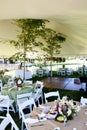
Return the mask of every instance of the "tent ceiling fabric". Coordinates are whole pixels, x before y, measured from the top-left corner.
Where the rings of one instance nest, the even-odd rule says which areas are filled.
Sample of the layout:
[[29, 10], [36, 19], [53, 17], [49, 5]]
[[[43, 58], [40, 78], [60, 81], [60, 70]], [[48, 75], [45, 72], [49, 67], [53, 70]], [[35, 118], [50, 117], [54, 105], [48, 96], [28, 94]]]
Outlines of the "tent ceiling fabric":
[[18, 51], [15, 47], [11, 45], [6, 43], [7, 44], [3, 43], [0, 43], [0, 58], [8, 58], [18, 52]]
[[12, 39], [16, 38], [16, 31], [17, 29], [14, 24], [13, 26], [11, 23], [11, 19], [22, 18], [36, 18], [34, 19], [41, 18], [50, 20], [50, 24], [49, 26], [53, 29], [66, 35], [66, 42], [62, 44], [61, 54], [59, 55], [66, 56], [71, 56], [76, 55], [76, 56], [80, 55], [87, 56], [87, 0], [47, 0], [7, 0], [0, 0], [0, 38], [5, 39], [14, 38]]
[[51, 18], [58, 15], [66, 13], [72, 13], [70, 12], [76, 13], [80, 12], [78, 13], [84, 12], [86, 11], [87, 13], [87, 0], [0, 0], [0, 19], [22, 18]]

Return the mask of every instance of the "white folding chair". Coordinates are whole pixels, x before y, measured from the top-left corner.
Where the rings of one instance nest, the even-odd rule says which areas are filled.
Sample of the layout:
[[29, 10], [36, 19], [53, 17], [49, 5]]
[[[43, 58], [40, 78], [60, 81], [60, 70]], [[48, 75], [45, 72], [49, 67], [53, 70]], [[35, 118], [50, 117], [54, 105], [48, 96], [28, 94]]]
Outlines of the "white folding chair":
[[17, 102], [20, 104], [27, 100], [31, 98], [32, 94], [32, 92], [29, 93], [17, 94]]
[[49, 74], [49, 69], [45, 68], [47, 69], [44, 69], [44, 76], [48, 76]]
[[59, 91], [53, 91], [55, 92], [51, 91], [53, 92], [44, 93], [45, 101], [46, 104], [48, 102], [48, 98], [51, 97], [57, 97], [57, 100], [60, 100], [60, 96]]
[[[22, 119], [22, 130], [23, 130], [24, 126], [24, 123], [27, 130], [28, 130], [27, 124], [29, 119], [30, 114], [33, 109], [36, 108], [36, 105], [33, 98], [30, 99], [26, 101], [21, 104], [19, 104], [19, 109]], [[25, 113], [26, 108], [27, 109], [29, 108], [29, 111], [27, 110], [29, 112], [27, 113]]]
[[7, 84], [8, 85], [13, 85], [14, 83], [14, 79], [13, 78], [9, 78]]
[[78, 74], [83, 75], [83, 68], [82, 67], [78, 69]]
[[38, 70], [38, 75], [39, 77], [43, 77], [43, 70]]
[[35, 84], [35, 87], [39, 87], [44, 86], [44, 83], [42, 81], [38, 81], [38, 79]]
[[3, 119], [1, 123], [0, 124], [0, 130], [5, 130], [9, 123], [10, 124], [11, 122], [11, 130], [15, 130], [13, 129], [18, 130], [19, 130], [19, 129], [13, 119], [10, 114], [6, 114], [8, 115], [4, 118], [2, 116], [1, 119]]
[[0, 95], [0, 108], [2, 108], [2, 109], [7, 111], [8, 114], [10, 112], [8, 111], [13, 111], [15, 114], [15, 110], [13, 104], [14, 100], [11, 100], [8, 95], [4, 96], [5, 95]]
[[67, 68], [66, 73], [68, 76], [72, 75], [72, 69], [68, 69]]
[[87, 75], [87, 68], [84, 69], [84, 74]]
[[61, 76], [65, 76], [66, 75], [66, 71], [65, 68], [61, 70]]
[[43, 105], [43, 86], [41, 86], [41, 87], [37, 89], [36, 93], [33, 94], [33, 97], [34, 101], [38, 103], [39, 106], [40, 102], [40, 98]]
[[[32, 92], [28, 93], [20, 94], [17, 94], [17, 100], [16, 107], [16, 111], [20, 110], [19, 109], [18, 107], [19, 105], [20, 104], [21, 104], [26, 101], [30, 99], [32, 96]], [[20, 112], [19, 115], [20, 119], [21, 117], [20, 116]]]
[[87, 105], [87, 98], [81, 97], [80, 101], [81, 105]]

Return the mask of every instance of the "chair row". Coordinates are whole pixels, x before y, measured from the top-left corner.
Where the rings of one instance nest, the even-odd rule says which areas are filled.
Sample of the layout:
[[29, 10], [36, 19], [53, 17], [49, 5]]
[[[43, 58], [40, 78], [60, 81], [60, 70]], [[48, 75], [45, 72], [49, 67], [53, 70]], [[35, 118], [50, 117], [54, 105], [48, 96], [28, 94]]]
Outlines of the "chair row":
[[73, 74], [73, 73], [72, 69], [63, 68], [59, 68], [57, 71], [57, 75], [62, 76], [64, 76], [68, 75], [69, 76]]
[[[17, 95], [17, 106], [19, 114], [19, 118], [22, 118], [22, 130], [24, 130], [24, 124], [27, 130], [28, 128], [27, 123], [28, 125], [29, 121], [30, 117], [29, 119], [31, 111], [35, 108], [39, 106], [40, 102], [39, 103], [40, 98], [42, 103], [43, 103], [43, 95], [42, 91], [43, 87], [41, 86], [40, 88], [36, 89], [36, 92], [34, 93], [28, 93], [24, 95], [25, 94]], [[26, 110], [26, 115], [25, 113]]]
[[[19, 112], [19, 118], [22, 118], [22, 130], [24, 130], [25, 127], [27, 130], [28, 130], [28, 125], [31, 121], [32, 120], [34, 119], [31, 119], [30, 114], [33, 110], [35, 108], [39, 106], [40, 104], [39, 100], [41, 97], [41, 102], [43, 105], [43, 100], [42, 87], [40, 87], [37, 91], [33, 96], [32, 98], [31, 95], [32, 95], [30, 92], [30, 96], [29, 94], [30, 98], [28, 98], [25, 100], [26, 97], [23, 98], [23, 96], [21, 100], [20, 97], [18, 95], [19, 99], [18, 97], [18, 102], [17, 103], [19, 104], [17, 104]], [[47, 103], [48, 102], [47, 98], [54, 96], [57, 97], [57, 100], [60, 100], [60, 96], [58, 91], [54, 92], [44, 93], [45, 99], [45, 103]], [[37, 105], [36, 103], [37, 101]]]
[[10, 99], [8, 95], [5, 96], [0, 94], [0, 109], [4, 111], [4, 110], [8, 112], [6, 113], [9, 113], [9, 111], [13, 111], [15, 114], [15, 110], [13, 105], [14, 101], [15, 100]]

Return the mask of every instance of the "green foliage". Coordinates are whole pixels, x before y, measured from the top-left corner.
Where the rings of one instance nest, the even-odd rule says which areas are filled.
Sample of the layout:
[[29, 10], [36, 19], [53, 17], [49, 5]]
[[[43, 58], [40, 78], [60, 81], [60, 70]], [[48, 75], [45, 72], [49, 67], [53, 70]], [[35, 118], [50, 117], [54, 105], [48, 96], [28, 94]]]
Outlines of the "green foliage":
[[50, 68], [51, 74], [50, 74], [52, 77], [52, 62], [55, 56], [57, 56], [60, 52], [61, 47], [61, 43], [65, 41], [66, 39], [65, 35], [62, 34], [55, 31], [51, 29], [48, 28], [46, 29], [45, 30], [44, 38], [46, 43], [42, 46], [42, 50], [45, 52], [45, 56], [49, 58], [50, 60]]
[[66, 39], [65, 35], [64, 35], [53, 30], [48, 28], [46, 28], [45, 31], [44, 38], [46, 42], [44, 45], [43, 47], [42, 45], [42, 50], [45, 51], [46, 55], [52, 59], [53, 57], [54, 56], [60, 53], [61, 44], [60, 43], [64, 42]]
[[[18, 19], [14, 21], [14, 25], [15, 23], [21, 30], [20, 34], [18, 35], [17, 36], [17, 40], [16, 41], [14, 40], [10, 40], [10, 43], [13, 43], [16, 47], [24, 49], [23, 48], [27, 51], [30, 50], [32, 51], [34, 49], [31, 49], [35, 46], [38, 46], [38, 42], [37, 44], [36, 40], [40, 35], [41, 37], [41, 32], [44, 30], [46, 22], [49, 22], [47, 20], [41, 19]], [[25, 45], [25, 49], [24, 47]]]
[[0, 70], [0, 76], [4, 75], [4, 70]]
[[[18, 20], [14, 20], [14, 24], [15, 24], [19, 27], [21, 31], [20, 32], [17, 36], [17, 40], [9, 40], [9, 42], [22, 51], [24, 57], [23, 62], [24, 60], [24, 65], [25, 66], [26, 57], [26, 55], [28, 51], [31, 52], [36, 50], [37, 49], [33, 47], [38, 46], [42, 45], [43, 44], [39, 41], [36, 40], [41, 36], [42, 33], [45, 29], [45, 23], [49, 21], [42, 19], [16, 19]], [[23, 77], [25, 80], [25, 73], [24, 71], [24, 77]], [[23, 68], [26, 69], [24, 68], [26, 67]]]
[[11, 78], [11, 76], [6, 75], [4, 76], [0, 75], [0, 79], [2, 80], [2, 84], [4, 85], [7, 84], [9, 78]]
[[[61, 89], [55, 88], [50, 88], [44, 87], [43, 90], [43, 94], [44, 92], [47, 93], [45, 92], [57, 91], [58, 90], [60, 94], [60, 98], [64, 97], [62, 96], [67, 96], [71, 99], [75, 100], [76, 101], [80, 101], [81, 96], [85, 97], [86, 99], [87, 97], [87, 93], [82, 91], [68, 90]], [[54, 98], [50, 99], [50, 101], [55, 99], [52, 99]]]

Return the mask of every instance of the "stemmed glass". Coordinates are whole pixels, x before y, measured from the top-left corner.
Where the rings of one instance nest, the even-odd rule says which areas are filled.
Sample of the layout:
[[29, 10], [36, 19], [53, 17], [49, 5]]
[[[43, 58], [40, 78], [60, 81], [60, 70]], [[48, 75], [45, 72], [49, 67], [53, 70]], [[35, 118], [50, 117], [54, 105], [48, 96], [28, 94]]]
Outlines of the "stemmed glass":
[[66, 116], [63, 116], [64, 124], [64, 125], [66, 128], [67, 120]]

